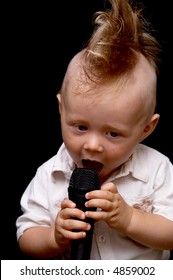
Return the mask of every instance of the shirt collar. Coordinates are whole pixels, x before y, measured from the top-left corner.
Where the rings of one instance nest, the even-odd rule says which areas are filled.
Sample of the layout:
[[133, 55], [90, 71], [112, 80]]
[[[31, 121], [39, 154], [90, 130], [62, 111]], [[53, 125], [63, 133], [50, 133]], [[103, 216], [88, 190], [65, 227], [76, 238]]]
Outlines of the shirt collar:
[[69, 179], [70, 179], [73, 169], [74, 171], [75, 165], [66, 148], [64, 144], [64, 142], [59, 149], [57, 155], [55, 157], [55, 161], [53, 167], [52, 173], [54, 174], [56, 172], [63, 172], [66, 178]]
[[[144, 146], [140, 144], [136, 146], [132, 155], [126, 163], [122, 165], [119, 169], [112, 174], [108, 180], [109, 181], [122, 177], [127, 176], [130, 174], [135, 178], [144, 182], [147, 182], [149, 178], [148, 165], [147, 167], [144, 163], [145, 159], [142, 147]], [[53, 167], [53, 173], [56, 172], [63, 172], [66, 178], [70, 179], [73, 169], [74, 171], [75, 165], [66, 148], [64, 144], [64, 142], [59, 149], [57, 154], [55, 157], [55, 161]]]
[[130, 173], [132, 177], [142, 181], [144, 182], [148, 182], [149, 178], [149, 172], [148, 167], [145, 163], [144, 165], [145, 157], [145, 156], [143, 152], [143, 146], [142, 144], [138, 144], [134, 150], [133, 154], [131, 156], [127, 162], [121, 166], [119, 170], [112, 174], [111, 178], [109, 178], [109, 181], [115, 179], [126, 176], [128, 176]]

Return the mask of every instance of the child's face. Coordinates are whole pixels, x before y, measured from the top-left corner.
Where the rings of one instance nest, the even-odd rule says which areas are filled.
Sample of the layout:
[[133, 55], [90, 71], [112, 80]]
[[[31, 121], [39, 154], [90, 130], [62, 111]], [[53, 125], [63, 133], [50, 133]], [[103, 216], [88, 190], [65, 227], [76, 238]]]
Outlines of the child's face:
[[[106, 180], [110, 174], [120, 167], [123, 163], [127, 161], [132, 154], [136, 145], [147, 136], [148, 131], [146, 123], [146, 115], [144, 111], [144, 103], [142, 97], [142, 91], [147, 89], [139, 82], [134, 80], [134, 78], [129, 80], [122, 86], [118, 86], [116, 81], [101, 85], [94, 89], [92, 93], [76, 94], [72, 92], [73, 85], [70, 82], [66, 88], [65, 98], [59, 95], [58, 97], [60, 105], [61, 119], [62, 134], [64, 142], [69, 153], [78, 167], [88, 167], [95, 168], [99, 171], [102, 182]], [[138, 93], [139, 89], [141, 91], [140, 98]]]

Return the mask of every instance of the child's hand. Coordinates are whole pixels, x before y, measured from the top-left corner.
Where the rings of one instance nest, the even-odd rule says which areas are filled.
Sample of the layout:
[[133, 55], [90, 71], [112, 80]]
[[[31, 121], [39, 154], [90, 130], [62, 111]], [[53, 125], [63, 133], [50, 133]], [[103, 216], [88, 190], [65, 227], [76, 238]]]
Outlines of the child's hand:
[[93, 212], [89, 211], [85, 213], [87, 217], [92, 218], [96, 220], [103, 220], [112, 228], [124, 232], [130, 223], [132, 216], [133, 209], [126, 203], [122, 197], [118, 192], [115, 185], [112, 183], [106, 183], [102, 185], [101, 190], [98, 190], [92, 191], [86, 194], [86, 197], [88, 200], [85, 205], [87, 207], [94, 207], [99, 208], [102, 210], [100, 211]]
[[[77, 239], [84, 238], [86, 235], [85, 231], [90, 229], [90, 225], [87, 223], [83, 221], [86, 217], [84, 212], [76, 208], [76, 204], [71, 201], [72, 200], [66, 199], [61, 203], [61, 209], [57, 216], [55, 223], [55, 238], [57, 243], [63, 243], [73, 239]], [[72, 231], [77, 229], [77, 232]], [[81, 220], [76, 220], [79, 219]]]

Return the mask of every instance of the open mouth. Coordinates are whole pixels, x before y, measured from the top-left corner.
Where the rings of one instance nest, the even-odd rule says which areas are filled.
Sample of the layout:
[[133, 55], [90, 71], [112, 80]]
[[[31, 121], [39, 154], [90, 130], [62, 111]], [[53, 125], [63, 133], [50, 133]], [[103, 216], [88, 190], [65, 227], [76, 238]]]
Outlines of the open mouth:
[[82, 160], [83, 166], [85, 168], [87, 168], [96, 169], [98, 173], [100, 173], [103, 167], [103, 164], [99, 162], [90, 160], [84, 160], [86, 159]]

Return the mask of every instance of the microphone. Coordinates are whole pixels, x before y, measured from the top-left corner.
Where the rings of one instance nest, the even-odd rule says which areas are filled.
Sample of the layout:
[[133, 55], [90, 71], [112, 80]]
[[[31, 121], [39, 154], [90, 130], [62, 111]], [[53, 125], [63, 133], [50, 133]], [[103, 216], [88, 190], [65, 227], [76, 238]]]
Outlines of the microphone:
[[[69, 199], [73, 201], [76, 205], [77, 208], [83, 211], [96, 211], [96, 208], [89, 208], [85, 207], [85, 202], [87, 201], [85, 197], [85, 194], [90, 191], [100, 189], [100, 180], [99, 175], [96, 169], [86, 168], [76, 168], [73, 172], [70, 181], [68, 189]], [[94, 225], [94, 220], [90, 218], [86, 218], [84, 221], [91, 224], [91, 229], [88, 231], [86, 231], [86, 237], [81, 239], [73, 240], [71, 240], [71, 252], [70, 259], [77, 260], [86, 260], [90, 259], [90, 254], [91, 250], [93, 233]]]

